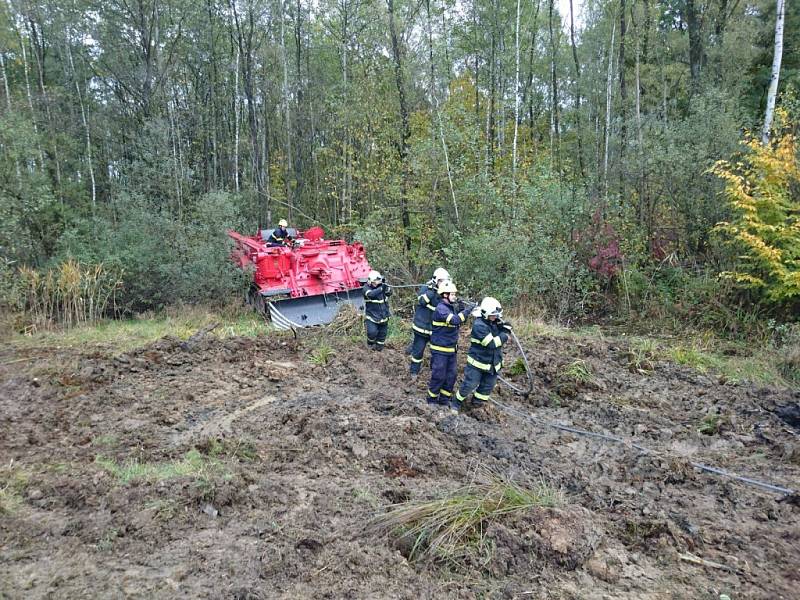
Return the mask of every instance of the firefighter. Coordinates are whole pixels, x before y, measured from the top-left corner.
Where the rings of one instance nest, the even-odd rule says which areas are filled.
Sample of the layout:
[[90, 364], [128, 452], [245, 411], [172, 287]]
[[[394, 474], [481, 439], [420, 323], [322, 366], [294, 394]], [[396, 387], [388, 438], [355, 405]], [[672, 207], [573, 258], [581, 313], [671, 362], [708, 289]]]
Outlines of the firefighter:
[[373, 350], [383, 351], [388, 330], [389, 310], [388, 299], [392, 293], [391, 287], [385, 283], [384, 279], [378, 271], [373, 270], [368, 273], [367, 282], [363, 289], [365, 304], [365, 324], [368, 347]]
[[432, 317], [441, 299], [436, 288], [444, 281], [451, 279], [449, 273], [444, 268], [438, 267], [434, 272], [431, 280], [419, 288], [412, 325], [413, 337], [409, 350], [410, 358], [410, 372], [412, 380], [416, 380], [421, 369], [424, 351], [430, 340], [432, 329]]
[[431, 357], [431, 377], [429, 385], [427, 402], [431, 404], [449, 405], [452, 400], [452, 393], [455, 382], [457, 365], [456, 359], [459, 328], [467, 320], [474, 305], [468, 306], [457, 300], [457, 288], [451, 281], [445, 280], [439, 286], [437, 291], [441, 299], [433, 314], [432, 323], [432, 332], [430, 341]]
[[503, 345], [507, 342], [512, 325], [503, 321], [501, 304], [494, 297], [485, 297], [480, 304], [480, 316], [474, 321], [471, 333], [471, 343], [464, 372], [464, 379], [451, 406], [455, 410], [460, 409], [463, 402], [470, 394], [474, 394], [473, 402], [477, 407], [490, 400], [490, 395], [496, 384], [503, 360]]
[[289, 245], [292, 241], [287, 229], [288, 225], [287, 221], [285, 219], [281, 219], [278, 224], [278, 227], [273, 230], [267, 240], [267, 246], [280, 246]]

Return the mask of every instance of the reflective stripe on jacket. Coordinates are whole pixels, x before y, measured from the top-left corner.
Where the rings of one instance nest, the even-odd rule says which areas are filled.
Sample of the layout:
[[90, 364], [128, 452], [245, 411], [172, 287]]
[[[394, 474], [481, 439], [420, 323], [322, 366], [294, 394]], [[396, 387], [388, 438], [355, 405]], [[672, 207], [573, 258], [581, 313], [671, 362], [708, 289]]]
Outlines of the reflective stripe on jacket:
[[432, 318], [437, 306], [441, 299], [436, 291], [426, 284], [419, 287], [413, 320], [412, 329], [421, 334], [429, 336], [432, 334]]
[[454, 353], [458, 340], [458, 332], [459, 328], [465, 321], [464, 316], [460, 313], [455, 312], [451, 304], [442, 299], [437, 306], [432, 319], [431, 350], [435, 352], [446, 353]]
[[508, 333], [496, 323], [482, 317], [476, 319], [473, 325], [471, 335], [471, 344], [468, 352], [467, 363], [485, 372], [499, 371], [502, 366], [503, 360], [502, 347], [508, 339]]
[[363, 292], [365, 303], [365, 318], [375, 323], [383, 323], [387, 322], [390, 315], [388, 301], [388, 297], [391, 296], [391, 289], [386, 293], [383, 284], [373, 288], [368, 282], [363, 288]]

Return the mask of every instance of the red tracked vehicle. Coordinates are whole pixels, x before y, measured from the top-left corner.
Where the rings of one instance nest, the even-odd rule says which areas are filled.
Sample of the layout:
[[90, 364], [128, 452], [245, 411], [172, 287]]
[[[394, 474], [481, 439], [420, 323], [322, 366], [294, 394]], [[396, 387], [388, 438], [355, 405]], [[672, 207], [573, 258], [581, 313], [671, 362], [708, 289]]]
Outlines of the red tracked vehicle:
[[364, 304], [361, 288], [371, 268], [367, 261], [363, 245], [357, 242], [348, 245], [344, 240], [325, 240], [323, 228], [314, 227], [306, 231], [288, 230], [293, 242], [291, 246], [269, 246], [266, 241], [273, 229], [261, 230], [254, 236], [245, 236], [230, 230], [227, 234], [235, 241], [231, 257], [242, 269], [253, 269], [253, 280], [247, 295], [247, 301], [258, 311], [269, 314], [274, 326], [283, 329], [326, 324], [331, 322], [344, 304], [352, 304], [362, 311]]

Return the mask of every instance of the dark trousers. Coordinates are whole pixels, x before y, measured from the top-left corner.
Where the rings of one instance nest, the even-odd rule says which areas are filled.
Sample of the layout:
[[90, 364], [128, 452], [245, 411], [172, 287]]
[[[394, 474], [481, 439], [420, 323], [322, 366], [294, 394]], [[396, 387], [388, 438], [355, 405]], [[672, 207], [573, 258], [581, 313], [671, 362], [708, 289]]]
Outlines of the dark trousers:
[[412, 343], [410, 347], [410, 356], [411, 360], [410, 369], [411, 374], [418, 374], [421, 370], [425, 348], [430, 341], [430, 336], [424, 335], [414, 330], [413, 335], [414, 335]]
[[483, 371], [470, 364], [466, 364], [464, 372], [464, 379], [456, 396], [457, 400], [461, 402], [465, 400], [469, 395], [474, 393], [475, 399], [481, 402], [485, 402], [490, 399], [490, 395], [497, 382], [498, 374], [493, 370], [490, 372]]
[[447, 354], [433, 351], [431, 353], [431, 379], [429, 384], [428, 397], [429, 402], [439, 402], [442, 395], [441, 401], [446, 402], [450, 400], [455, 383], [457, 366], [457, 357], [455, 352]]
[[380, 323], [375, 323], [369, 320], [365, 320], [365, 325], [367, 337], [367, 342], [369, 347], [378, 350], [383, 350], [384, 347], [388, 329], [388, 322]]

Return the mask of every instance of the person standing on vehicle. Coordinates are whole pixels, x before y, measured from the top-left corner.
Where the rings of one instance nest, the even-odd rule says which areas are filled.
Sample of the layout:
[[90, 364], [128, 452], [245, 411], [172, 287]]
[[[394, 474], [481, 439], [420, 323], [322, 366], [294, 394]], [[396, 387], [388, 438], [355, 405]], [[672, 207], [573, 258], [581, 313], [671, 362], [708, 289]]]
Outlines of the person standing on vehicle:
[[464, 379], [451, 407], [459, 411], [463, 402], [470, 394], [474, 394], [473, 404], [479, 406], [489, 401], [491, 393], [497, 383], [498, 375], [503, 363], [503, 345], [507, 342], [512, 326], [502, 320], [502, 306], [494, 297], [485, 297], [480, 304], [480, 316], [474, 321], [471, 333], [471, 342], [464, 371]]
[[437, 290], [438, 286], [443, 282], [451, 279], [450, 274], [444, 268], [440, 267], [434, 270], [431, 280], [419, 288], [412, 325], [413, 337], [409, 348], [410, 360], [410, 372], [412, 380], [416, 380], [422, 367], [424, 351], [430, 341], [432, 332], [432, 317], [441, 299]]
[[468, 306], [457, 299], [457, 288], [451, 281], [447, 280], [439, 284], [438, 291], [441, 299], [433, 315], [432, 322], [432, 331], [430, 343], [431, 353], [431, 377], [429, 385], [427, 402], [431, 404], [449, 405], [453, 401], [452, 393], [456, 378], [457, 363], [456, 359], [459, 328], [467, 320], [474, 305]]
[[289, 245], [291, 242], [291, 238], [288, 231], [288, 223], [285, 219], [281, 219], [278, 224], [277, 228], [273, 229], [267, 240], [267, 246], [280, 246]]
[[367, 282], [363, 289], [365, 305], [365, 324], [368, 347], [373, 350], [383, 351], [388, 329], [388, 322], [390, 314], [388, 300], [392, 293], [391, 287], [384, 282], [384, 277], [377, 271], [373, 270], [368, 273]]

